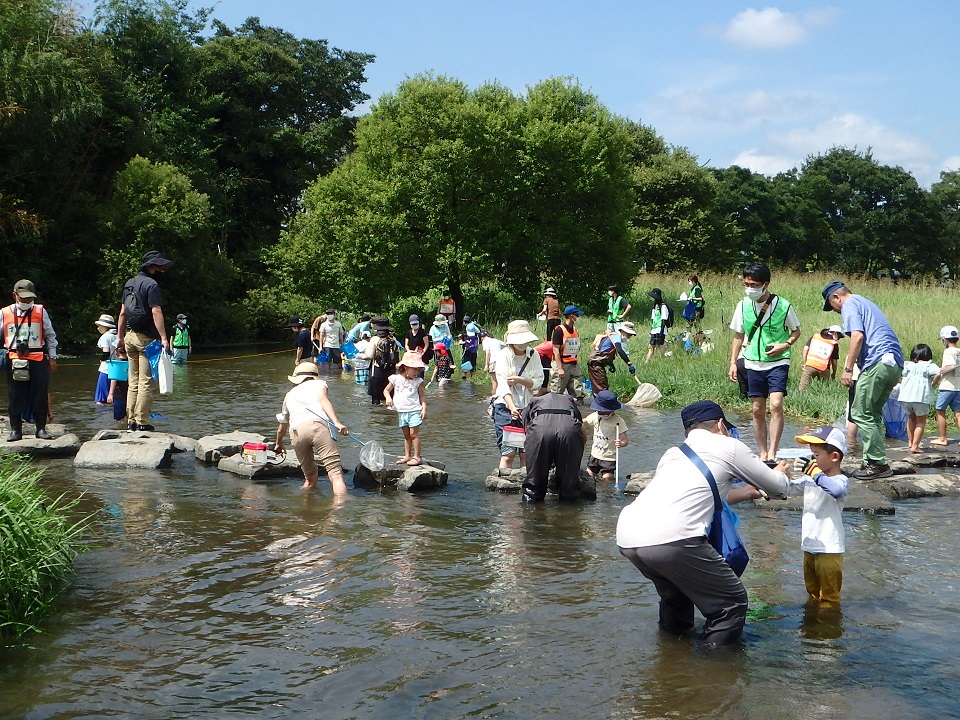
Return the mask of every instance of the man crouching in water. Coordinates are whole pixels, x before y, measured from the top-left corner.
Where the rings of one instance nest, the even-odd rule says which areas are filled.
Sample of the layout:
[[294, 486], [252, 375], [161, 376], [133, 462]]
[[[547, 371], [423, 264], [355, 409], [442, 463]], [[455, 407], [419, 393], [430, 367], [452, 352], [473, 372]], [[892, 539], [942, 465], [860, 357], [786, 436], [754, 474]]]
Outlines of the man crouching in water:
[[[654, 477], [635, 501], [621, 511], [617, 528], [617, 544], [621, 552], [653, 583], [660, 597], [659, 626], [666, 634], [681, 635], [694, 627], [694, 605], [704, 615], [705, 621], [700, 647], [706, 649], [739, 643], [745, 622], [747, 609], [747, 593], [740, 579], [706, 538], [715, 510], [713, 491], [705, 475], [679, 447], [671, 447], [661, 457]], [[696, 453], [713, 474], [720, 497], [731, 504], [762, 497], [755, 484], [772, 496], [786, 498], [789, 485], [788, 464], [782, 461], [772, 469], [765, 464], [743, 443], [729, 435], [732, 427], [718, 404], [705, 400], [690, 404], [681, 411], [687, 446]], [[741, 488], [732, 488], [732, 482], [738, 476], [750, 484]]]
[[319, 473], [314, 454], [318, 455], [326, 470], [334, 495], [345, 495], [347, 491], [344, 481], [340, 456], [331, 429], [331, 424], [341, 435], [349, 435], [349, 429], [340, 422], [328, 397], [326, 381], [320, 380], [316, 364], [312, 360], [300, 363], [288, 379], [296, 386], [285, 395], [281, 413], [276, 416], [279, 422], [274, 449], [276, 453], [284, 452], [283, 439], [289, 427], [293, 447], [305, 478], [302, 488], [316, 488]]

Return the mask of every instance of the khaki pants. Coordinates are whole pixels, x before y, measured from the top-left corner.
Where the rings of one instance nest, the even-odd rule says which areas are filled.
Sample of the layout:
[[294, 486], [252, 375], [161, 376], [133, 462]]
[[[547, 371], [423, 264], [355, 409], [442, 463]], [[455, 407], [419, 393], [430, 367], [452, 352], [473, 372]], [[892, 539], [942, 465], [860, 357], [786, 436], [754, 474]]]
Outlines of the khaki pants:
[[562, 363], [564, 374], [562, 378], [557, 371], [556, 363], [553, 363], [550, 382], [550, 392], [560, 394], [566, 392], [576, 399], [583, 399], [584, 395], [582, 376], [582, 372], [578, 363]]
[[830, 369], [820, 370], [805, 365], [802, 370], [802, 374], [798, 389], [798, 390], [803, 391], [814, 377], [824, 381], [830, 380]]
[[317, 420], [303, 423], [291, 429], [292, 444], [306, 480], [316, 479], [319, 471], [314, 455], [318, 456], [324, 467], [328, 476], [335, 475], [339, 478], [342, 473], [341, 461], [335, 439], [331, 437], [329, 424], [325, 421]]
[[128, 422], [140, 425], [148, 425], [153, 402], [153, 381], [148, 360], [144, 353], [144, 348], [154, 340], [149, 335], [128, 330], [125, 335], [124, 339], [129, 365], [129, 379], [127, 395], [127, 406]]

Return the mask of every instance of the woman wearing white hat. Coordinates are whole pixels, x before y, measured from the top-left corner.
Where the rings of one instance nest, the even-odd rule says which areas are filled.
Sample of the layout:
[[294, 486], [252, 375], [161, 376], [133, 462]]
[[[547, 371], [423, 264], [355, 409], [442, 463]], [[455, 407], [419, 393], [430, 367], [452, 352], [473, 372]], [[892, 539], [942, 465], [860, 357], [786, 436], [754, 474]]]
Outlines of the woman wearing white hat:
[[512, 466], [514, 458], [519, 454], [521, 468], [525, 463], [525, 455], [522, 448], [503, 444], [503, 427], [507, 425], [521, 425], [521, 413], [533, 397], [533, 390], [540, 387], [543, 381], [543, 371], [538, 353], [530, 348], [530, 344], [538, 342], [538, 338], [530, 329], [529, 323], [525, 320], [515, 320], [510, 323], [504, 336], [506, 347], [500, 350], [495, 363], [496, 389], [493, 400], [493, 419], [496, 427], [497, 443], [501, 453], [499, 469], [508, 471]]

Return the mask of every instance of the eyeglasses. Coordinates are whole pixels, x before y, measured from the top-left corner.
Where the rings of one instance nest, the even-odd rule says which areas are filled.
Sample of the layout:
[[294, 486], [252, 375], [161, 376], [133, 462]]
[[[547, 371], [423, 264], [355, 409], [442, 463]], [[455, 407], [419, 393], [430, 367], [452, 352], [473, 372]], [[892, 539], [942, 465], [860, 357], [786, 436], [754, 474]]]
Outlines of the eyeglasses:
[[744, 287], [754, 289], [758, 289], [763, 287], [764, 283], [760, 283], [754, 282], [744, 281]]

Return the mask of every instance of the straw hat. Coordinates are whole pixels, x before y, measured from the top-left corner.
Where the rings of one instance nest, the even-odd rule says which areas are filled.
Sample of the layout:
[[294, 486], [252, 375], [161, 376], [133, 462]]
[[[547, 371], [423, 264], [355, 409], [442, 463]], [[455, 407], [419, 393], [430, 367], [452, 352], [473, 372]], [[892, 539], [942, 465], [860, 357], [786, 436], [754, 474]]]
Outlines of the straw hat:
[[446, 316], [437, 314], [434, 320], [434, 325], [439, 326], [447, 325], [448, 321]]
[[117, 327], [115, 322], [114, 317], [108, 314], [102, 314], [94, 324], [98, 326], [114, 329]]
[[538, 342], [539, 338], [531, 331], [528, 321], [524, 320], [514, 320], [508, 324], [507, 330], [504, 336], [504, 342], [509, 345], [520, 345]]
[[288, 380], [292, 383], [298, 385], [306, 380], [319, 378], [319, 373], [316, 364], [312, 361], [303, 361], [298, 364], [292, 376], [288, 376]]
[[633, 322], [627, 321], [623, 321], [617, 325], [618, 332], [625, 333], [632, 335], [637, 335], [637, 331]]
[[404, 367], [419, 369], [423, 369], [427, 367], [424, 363], [420, 354], [420, 353], [408, 351], [404, 353], [403, 357], [399, 363], [397, 363], [397, 368]]

